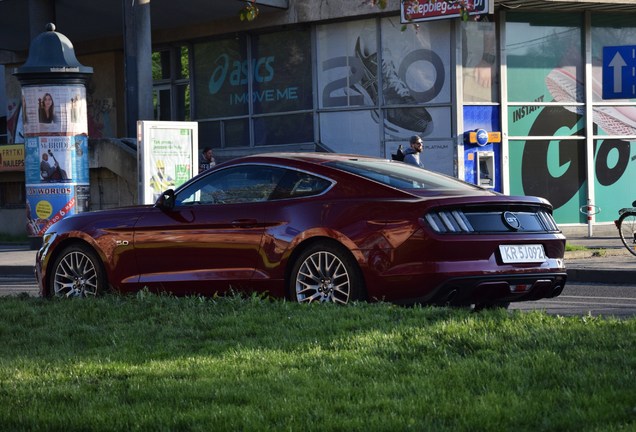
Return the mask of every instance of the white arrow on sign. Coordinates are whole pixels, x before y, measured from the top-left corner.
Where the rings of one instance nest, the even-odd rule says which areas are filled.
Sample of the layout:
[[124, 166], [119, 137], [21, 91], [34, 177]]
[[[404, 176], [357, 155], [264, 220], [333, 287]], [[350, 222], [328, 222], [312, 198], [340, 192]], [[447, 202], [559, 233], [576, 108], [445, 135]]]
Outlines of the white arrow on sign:
[[614, 90], [613, 88], [614, 93], [622, 93], [622, 68], [626, 66], [626, 63], [618, 51], [609, 64], [609, 67], [613, 68], [614, 86]]

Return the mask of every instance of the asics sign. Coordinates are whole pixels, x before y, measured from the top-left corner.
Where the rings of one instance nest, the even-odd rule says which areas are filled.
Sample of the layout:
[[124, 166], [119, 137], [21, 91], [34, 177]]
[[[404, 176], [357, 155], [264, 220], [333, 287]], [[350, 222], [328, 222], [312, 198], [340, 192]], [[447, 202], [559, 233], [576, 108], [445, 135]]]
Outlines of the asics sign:
[[274, 56], [263, 57], [253, 60], [250, 65], [247, 60], [242, 61], [234, 60], [231, 61], [227, 54], [221, 54], [214, 62], [218, 65], [213, 71], [210, 77], [208, 86], [210, 94], [216, 94], [224, 84], [229, 75], [229, 81], [232, 86], [243, 85], [247, 83], [249, 74], [249, 68], [251, 67], [253, 72], [254, 80], [260, 83], [268, 82], [272, 80], [274, 76], [274, 71], [273, 66], [274, 60]]
[[494, 9], [493, 0], [471, 0], [461, 1], [431, 0], [427, 1], [415, 0], [405, 0], [401, 2], [401, 23], [415, 22], [447, 18], [460, 17], [462, 10], [462, 4], [465, 4], [465, 8], [469, 15], [475, 15], [492, 13]]

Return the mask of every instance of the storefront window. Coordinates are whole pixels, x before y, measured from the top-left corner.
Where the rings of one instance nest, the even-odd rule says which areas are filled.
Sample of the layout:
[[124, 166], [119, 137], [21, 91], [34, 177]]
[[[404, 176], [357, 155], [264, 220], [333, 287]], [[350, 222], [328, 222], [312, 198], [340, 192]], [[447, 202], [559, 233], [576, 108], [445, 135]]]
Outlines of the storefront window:
[[582, 43], [583, 37], [582, 14], [557, 14], [509, 13], [507, 17], [506, 30], [506, 57], [508, 76], [508, 100], [512, 102], [584, 102], [584, 85]]
[[[215, 147], [243, 147], [314, 142], [312, 109], [313, 105], [311, 45], [309, 30], [299, 29], [258, 35], [242, 35], [239, 39], [234, 38], [197, 44], [194, 48], [196, 110], [195, 114], [199, 122], [200, 141]], [[269, 116], [270, 113], [281, 113], [276, 116]]]
[[317, 27], [317, 76], [321, 143], [333, 151], [385, 156], [395, 152], [399, 144], [405, 144], [411, 135], [420, 135], [427, 142], [436, 143], [426, 149], [432, 169], [453, 175], [454, 147], [447, 144], [452, 135], [451, 95], [453, 70], [451, 59], [450, 20], [428, 22], [417, 29], [410, 27], [404, 32], [398, 16], [380, 19], [322, 25]]
[[254, 114], [303, 110], [312, 108], [312, 78], [310, 40], [310, 34], [306, 31], [296, 30], [259, 35], [252, 38], [252, 50], [251, 63], [253, 67], [253, 86], [252, 90], [253, 110]]
[[189, 48], [185, 46], [172, 47], [152, 52], [153, 98], [154, 119], [168, 121], [183, 121], [190, 120], [190, 101], [189, 60]]
[[594, 140], [594, 158], [595, 196], [593, 201], [601, 210], [596, 216], [596, 222], [611, 222], [616, 219], [618, 210], [625, 207], [629, 207], [636, 196], [633, 192], [634, 179], [636, 178], [636, 140], [614, 138]]
[[[603, 60], [603, 48], [630, 45], [636, 45], [636, 26], [632, 15], [627, 14], [623, 15], [609, 14], [593, 14], [592, 19], [591, 35], [592, 43], [592, 61], [594, 85], [593, 90], [593, 98], [594, 102], [599, 102], [603, 100], [602, 89], [603, 76], [602, 72]], [[614, 102], [627, 102], [630, 100], [624, 99], [613, 99]], [[631, 102], [636, 102], [636, 99], [632, 99]]]
[[[628, 46], [626, 58], [622, 58], [625, 50], [618, 52], [617, 48], [636, 44], [636, 25], [631, 15], [605, 14], [594, 14], [591, 19], [592, 85], [594, 135], [600, 138], [594, 140], [594, 192], [593, 203], [603, 210], [594, 217], [597, 222], [613, 222], [619, 209], [630, 205], [634, 197], [632, 192], [636, 169], [636, 99], [619, 99], [620, 95], [633, 95], [633, 59]], [[611, 77], [610, 91], [605, 99], [603, 89]], [[611, 57], [605, 58], [606, 53], [614, 53]], [[612, 76], [604, 76], [604, 69], [607, 74]]]
[[465, 103], [478, 102], [498, 102], [499, 74], [496, 35], [496, 26], [494, 22], [482, 22], [469, 21], [461, 23], [463, 98]]
[[515, 140], [509, 140], [509, 168], [511, 173], [510, 184], [510, 195], [529, 195], [538, 196], [548, 199], [554, 207], [555, 217], [559, 223], [580, 223], [584, 221], [584, 217], [579, 210], [586, 201], [585, 187], [586, 173], [585, 140], [574, 140], [545, 139], [533, 141]]
[[295, 114], [259, 117], [253, 120], [254, 135], [255, 139], [254, 142], [255, 146], [267, 145], [284, 144], [304, 143], [313, 141], [313, 117], [312, 113]]
[[326, 25], [317, 26], [318, 83], [319, 95], [319, 108], [351, 107], [358, 106], [376, 106], [378, 102], [378, 54], [376, 20], [359, 21]]
[[247, 115], [249, 111], [248, 79], [249, 75], [246, 48], [247, 44], [246, 35], [240, 37], [202, 43], [194, 45], [194, 68], [195, 108], [196, 118], [203, 119]]
[[566, 137], [585, 136], [585, 121], [582, 113], [583, 107], [567, 106], [559, 106], [551, 105], [547, 106], [533, 105], [508, 105], [509, 134], [512, 136], [555, 136]]

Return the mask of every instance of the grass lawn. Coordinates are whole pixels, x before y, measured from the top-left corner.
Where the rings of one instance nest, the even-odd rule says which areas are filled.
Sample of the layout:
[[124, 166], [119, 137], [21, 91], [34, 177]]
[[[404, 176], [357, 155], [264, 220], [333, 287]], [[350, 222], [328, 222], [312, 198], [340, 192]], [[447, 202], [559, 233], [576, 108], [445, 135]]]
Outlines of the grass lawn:
[[0, 431], [219, 431], [223, 430], [280, 431], [632, 431], [636, 430], [636, 319], [549, 316], [539, 312], [485, 311], [477, 314], [463, 309], [400, 307], [384, 304], [356, 304], [345, 307], [326, 305], [305, 305], [255, 298], [175, 298], [141, 293], [136, 296], [110, 296], [89, 300], [71, 301], [18, 297], [0, 297]]

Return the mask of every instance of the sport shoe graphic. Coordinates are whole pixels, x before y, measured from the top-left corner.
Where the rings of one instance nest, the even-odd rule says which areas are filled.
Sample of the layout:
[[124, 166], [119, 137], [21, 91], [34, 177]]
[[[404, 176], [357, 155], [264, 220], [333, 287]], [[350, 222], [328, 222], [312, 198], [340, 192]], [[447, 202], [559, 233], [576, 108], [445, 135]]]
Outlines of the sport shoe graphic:
[[[423, 135], [429, 135], [432, 131], [432, 119], [425, 107], [416, 107], [414, 108], [391, 108], [385, 109], [385, 127], [394, 132], [401, 132], [411, 135], [413, 131]], [[363, 68], [361, 81], [350, 87], [364, 96], [366, 102], [376, 105], [378, 100], [378, 93], [377, 74], [378, 68], [377, 53], [366, 54], [361, 46], [360, 38], [357, 38], [355, 49], [355, 55], [361, 62]], [[382, 61], [382, 70], [383, 83], [382, 90], [384, 101], [387, 105], [414, 105], [418, 102], [411, 95], [408, 86], [400, 79], [392, 62]]]
[[[636, 135], [636, 110], [630, 106], [595, 106], [593, 110], [593, 122], [610, 135]], [[555, 101], [560, 102], [572, 102], [583, 99], [584, 86], [582, 82], [577, 79], [575, 71], [571, 68], [564, 67], [553, 69], [545, 79], [546, 85]], [[584, 107], [580, 106], [565, 106], [565, 109], [580, 115], [585, 115]], [[594, 92], [597, 96], [601, 94], [601, 84], [593, 77], [592, 87]]]
[[363, 76], [360, 82], [352, 86], [357, 91], [365, 97], [365, 103], [366, 102], [376, 106], [378, 98], [377, 77], [377, 52], [372, 54], [364, 54], [361, 45], [360, 37], [357, 38], [355, 49], [355, 55], [361, 62], [363, 70]]
[[[392, 108], [386, 109], [386, 115], [387, 121], [401, 128], [417, 132], [423, 135], [429, 135], [432, 131], [432, 119], [429, 112], [423, 107], [415, 107], [413, 108]], [[384, 100], [387, 105], [410, 105], [418, 103], [411, 95], [408, 87], [399, 77], [392, 62], [383, 61], [382, 65], [383, 79], [383, 94]]]

